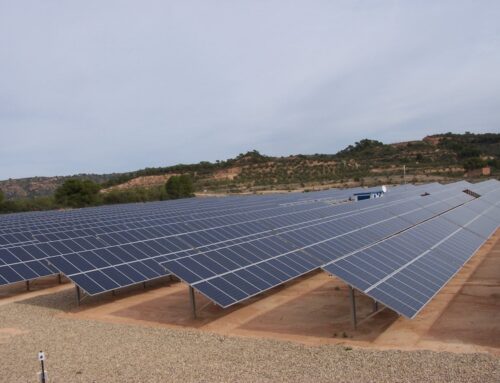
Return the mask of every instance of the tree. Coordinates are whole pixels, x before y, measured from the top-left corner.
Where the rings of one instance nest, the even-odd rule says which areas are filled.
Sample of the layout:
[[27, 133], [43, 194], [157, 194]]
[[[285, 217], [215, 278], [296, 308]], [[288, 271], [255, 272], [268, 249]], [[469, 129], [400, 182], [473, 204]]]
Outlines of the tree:
[[98, 204], [99, 200], [99, 194], [100, 186], [95, 182], [88, 180], [71, 179], [64, 182], [55, 192], [55, 199], [57, 203], [63, 206], [76, 207], [81, 207]]
[[181, 197], [192, 197], [194, 193], [194, 188], [192, 180], [190, 176], [188, 175], [181, 175], [179, 180], [180, 186], [180, 193]]
[[[346, 148], [337, 153], [340, 155], [347, 155], [358, 154], [363, 153], [364, 155], [373, 154], [374, 149], [382, 148], [385, 146], [382, 142], [375, 140], [367, 139], [363, 139], [358, 142], [356, 142], [354, 146], [350, 145]], [[386, 147], [391, 150], [390, 146]]]
[[165, 185], [165, 189], [168, 197], [172, 199], [175, 199], [180, 198], [180, 177], [178, 176], [171, 176], [167, 181]]
[[165, 189], [168, 197], [171, 199], [184, 198], [193, 196], [194, 188], [191, 177], [188, 175], [183, 175], [179, 176], [171, 176], [167, 181], [165, 185]]
[[487, 164], [487, 162], [478, 157], [473, 157], [464, 162], [463, 167], [464, 165], [465, 170], [469, 171], [470, 170], [479, 169], [485, 167]]

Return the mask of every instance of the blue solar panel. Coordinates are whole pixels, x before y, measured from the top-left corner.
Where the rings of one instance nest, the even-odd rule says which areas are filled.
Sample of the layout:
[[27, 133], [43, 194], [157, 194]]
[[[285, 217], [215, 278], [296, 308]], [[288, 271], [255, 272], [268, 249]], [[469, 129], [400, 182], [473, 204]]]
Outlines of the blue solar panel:
[[66, 276], [81, 288], [89, 295], [95, 295], [112, 290], [129, 286], [143, 282], [149, 281], [167, 275], [164, 269], [159, 264], [152, 260], [137, 260], [128, 263], [98, 268], [92, 268], [84, 267], [79, 270], [60, 263], [53, 263], [68, 272], [72, 271], [75, 273], [65, 274]]
[[498, 217], [496, 221], [491, 218], [487, 216], [481, 216], [466, 226], [467, 229], [485, 238], [489, 237], [498, 227]]
[[29, 262], [11, 263], [8, 265], [0, 265], [0, 285], [9, 284], [57, 274], [59, 272], [52, 267], [40, 261], [27, 261]]

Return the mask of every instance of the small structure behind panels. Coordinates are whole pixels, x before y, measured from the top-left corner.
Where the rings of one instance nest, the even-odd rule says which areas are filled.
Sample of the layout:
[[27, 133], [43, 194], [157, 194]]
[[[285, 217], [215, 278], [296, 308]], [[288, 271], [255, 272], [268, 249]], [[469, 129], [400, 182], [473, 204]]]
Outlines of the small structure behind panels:
[[387, 190], [386, 186], [383, 186], [379, 189], [370, 190], [358, 192], [353, 194], [353, 199], [356, 201], [364, 200], [368, 199], [379, 198], [383, 196], [387, 191]]

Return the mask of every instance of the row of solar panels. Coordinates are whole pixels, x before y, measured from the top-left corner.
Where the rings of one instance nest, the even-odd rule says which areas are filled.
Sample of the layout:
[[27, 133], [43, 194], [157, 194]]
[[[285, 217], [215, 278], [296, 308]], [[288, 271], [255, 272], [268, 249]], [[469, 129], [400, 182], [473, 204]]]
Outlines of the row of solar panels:
[[[47, 273], [62, 272], [91, 295], [166, 275], [160, 264], [225, 308], [261, 292], [370, 245], [439, 215], [474, 199], [461, 191], [465, 187], [486, 193], [499, 187], [496, 181], [472, 185], [463, 182], [445, 186], [433, 184], [418, 188], [410, 188], [382, 199], [334, 206], [314, 201], [305, 209], [292, 210], [275, 216], [256, 216], [253, 220], [228, 224], [216, 227], [195, 227], [199, 220], [190, 221], [196, 231], [169, 233], [153, 231], [153, 238], [141, 239], [126, 237], [115, 243], [126, 231], [121, 232], [120, 237], [113, 236], [93, 243], [95, 235], [82, 236], [69, 240], [82, 248], [68, 246], [67, 239], [47, 240], [38, 244], [0, 249], [0, 283], [13, 283], [22, 276], [28, 279], [43, 275], [39, 269], [45, 267]], [[419, 197], [422, 190], [432, 191], [431, 196]]]
[[[237, 215], [247, 212], [260, 211], [281, 206], [282, 202], [299, 201], [317, 203], [326, 200], [347, 199], [356, 189], [348, 189], [346, 190], [334, 190], [328, 194], [324, 192], [306, 193], [292, 193], [283, 195], [279, 198], [275, 196], [252, 197], [231, 197], [226, 199], [220, 198], [190, 199], [183, 203], [183, 207], [179, 208], [177, 201], [170, 201], [155, 203], [127, 205], [121, 205], [122, 209], [114, 209], [114, 214], [109, 214], [109, 209], [102, 207], [103, 212], [96, 214], [100, 211], [96, 208], [65, 211], [57, 213], [51, 212], [46, 212], [30, 215], [30, 221], [23, 223], [11, 223], [12, 219], [4, 221], [0, 215], [0, 246], [4, 246], [35, 241], [44, 235], [53, 235], [58, 232], [72, 230], [96, 230], [96, 234], [104, 230], [113, 231], [164, 223], [182, 222], [200, 219], [206, 219], [222, 215]], [[89, 217], [88, 210], [92, 210], [93, 216]], [[133, 206], [133, 212], [128, 211]]]
[[[199, 221], [187, 227], [176, 223], [151, 227], [147, 229], [134, 229], [124, 230], [96, 237], [95, 233], [63, 239], [56, 238], [42, 242], [0, 249], [0, 283], [9, 283], [34, 278], [31, 268], [38, 276], [53, 274], [54, 270], [47, 261], [56, 266], [65, 274], [74, 274], [76, 270], [90, 272], [110, 264], [114, 266], [131, 263], [143, 267], [141, 262], [153, 256], [162, 255], [211, 244], [268, 232], [284, 225], [296, 225], [312, 219], [323, 219], [329, 215], [342, 214], [349, 210], [362, 208], [363, 204], [356, 205], [352, 204], [334, 206], [322, 204], [320, 208], [309, 206], [307, 211], [298, 214], [295, 208], [287, 207], [288, 215], [282, 212], [283, 208], [278, 207], [281, 214], [272, 216], [268, 208], [264, 214], [253, 217], [253, 221], [236, 222], [232, 219], [221, 225], [220, 218], [216, 218], [206, 227], [201, 226]], [[164, 271], [159, 265], [153, 266], [149, 261], [146, 266], [153, 269], [157, 275], [163, 275]], [[131, 282], [145, 281], [148, 277], [147, 273], [141, 281], [135, 278]]]
[[230, 306], [268, 289], [309, 272], [333, 260], [389, 237], [465, 203], [473, 198], [463, 193], [454, 195], [442, 192], [441, 199], [432, 197], [422, 197], [418, 200], [408, 201], [392, 206], [385, 206], [377, 211], [371, 211], [329, 222], [316, 224], [309, 227], [289, 230], [270, 237], [196, 254], [192, 252], [176, 259], [168, 259], [161, 262], [170, 272], [183, 280], [223, 307]]
[[[61, 239], [76, 238], [91, 236], [101, 236], [105, 234], [125, 232], [134, 229], [154, 230], [158, 228], [165, 230], [169, 229], [175, 233], [183, 232], [190, 227], [199, 228], [199, 226], [209, 227], [222, 226], [228, 223], [245, 222], [265, 216], [275, 216], [281, 214], [287, 214], [295, 211], [299, 212], [319, 208], [324, 208], [325, 204], [316, 200], [315, 204], [284, 206], [276, 205], [246, 206], [240, 207], [238, 211], [232, 210], [228, 212], [223, 209], [211, 213], [209, 217], [201, 216], [196, 212], [192, 212], [179, 216], [165, 216], [161, 218], [149, 217], [142, 217], [136, 221], [130, 220], [125, 223], [107, 222], [97, 222], [84, 226], [71, 225], [67, 224], [56, 227], [33, 230], [27, 232], [23, 231], [0, 235], [0, 242], [4, 247], [13, 246], [24, 243], [45, 242]], [[143, 239], [139, 233], [139, 239]]]
[[[88, 240], [86, 244], [87, 248], [94, 248], [95, 252], [83, 252], [80, 254], [73, 254], [76, 250], [69, 249], [60, 241], [51, 245], [30, 246], [10, 249], [3, 258], [13, 270], [8, 267], [3, 268], [4, 279], [10, 283], [23, 278], [33, 278], [33, 273], [30, 273], [30, 269], [41, 275], [42, 270], [48, 273], [54, 271], [49, 267], [46, 271], [46, 266], [40, 260], [57, 255], [63, 255], [65, 259], [56, 258], [54, 262], [60, 262], [59, 266], [66, 274], [70, 272], [75, 272], [75, 268], [81, 271], [92, 272], [111, 263], [114, 266], [130, 263], [139, 267], [143, 268], [142, 263], [136, 261], [145, 259], [162, 251], [165, 252], [165, 248], [161, 248], [161, 243], [155, 242], [150, 242], [149, 247], [144, 243], [137, 244], [124, 247], [115, 247], [108, 249], [101, 249], [102, 245], [95, 243], [93, 247], [89, 247]], [[139, 280], [137, 274], [133, 274], [132, 282], [140, 282], [149, 278], [148, 273], [142, 274]], [[156, 272], [155, 276], [162, 275], [162, 270], [156, 267], [149, 261], [148, 266]], [[30, 262], [29, 254], [33, 254], [36, 261]], [[160, 249], [152, 253], [151, 245]], [[110, 268], [104, 271], [114, 273], [114, 269]], [[92, 273], [96, 278], [102, 274], [99, 273]], [[110, 283], [102, 287], [103, 292], [104, 291]], [[177, 250], [182, 249], [182, 242], [180, 242], [180, 246]], [[172, 251], [171, 246], [167, 252]], [[117, 285], [112, 284], [116, 289]], [[88, 239], [92, 240], [93, 236]], [[115, 253], [110, 254], [110, 251]]]
[[[137, 221], [129, 220], [125, 223], [107, 222], [96, 222], [83, 226], [65, 224], [58, 227], [54, 227], [32, 230], [28, 234], [24, 231], [0, 235], [0, 244], [5, 245], [2, 247], [11, 246], [20, 243], [45, 242], [60, 239], [102, 235], [108, 233], [118, 232], [136, 228], [151, 228], [177, 225], [176, 231], [183, 223], [191, 227], [197, 221], [201, 224], [210, 227], [217, 224], [216, 219], [220, 217], [233, 222], [245, 222], [251, 220], [260, 212], [271, 215], [281, 214], [279, 210], [286, 213], [293, 210], [300, 211], [310, 210], [316, 206], [325, 207], [316, 199], [313, 206], [297, 206], [291, 205], [269, 207], [269, 205], [261, 206], [240, 207], [238, 211], [232, 210], [228, 212], [223, 209], [215, 213], [213, 211], [209, 217], [201, 216], [197, 213], [186, 214], [174, 217], [170, 216], [165, 216], [160, 219], [152, 216], [142, 217]], [[219, 225], [225, 224], [222, 219]], [[182, 227], [179, 230], [184, 231]]]
[[379, 243], [337, 259], [323, 267], [324, 270], [336, 276], [406, 317], [413, 318], [461, 268], [498, 227], [500, 216], [500, 192], [490, 192], [483, 197], [470, 202]]
[[[119, 222], [130, 222], [131, 220], [145, 217], [149, 220], [157, 216], [166, 216], [170, 218], [174, 215], [181, 216], [199, 216], [210, 217], [214, 212], [227, 211], [232, 208], [240, 210], [245, 207], [254, 208], [264, 204], [269, 206], [289, 204], [290, 201], [316, 202], [336, 198], [342, 199], [352, 195], [357, 191], [365, 189], [356, 188], [352, 189], [337, 190], [309, 193], [292, 193], [276, 196], [258, 196], [196, 199], [191, 199], [180, 201], [173, 201], [142, 204], [130, 204], [73, 210], [68, 211], [27, 213], [15, 215], [6, 215], [0, 216], [0, 232], [11, 230], [22, 231], [25, 227], [19, 227], [11, 223], [14, 217], [20, 216], [24, 218], [25, 223], [32, 226], [34, 222], [38, 222], [35, 228], [27, 228], [32, 231], [45, 226], [51, 230], [55, 228], [48, 223], [56, 222], [68, 226], [76, 223], [82, 225], [88, 221], [95, 226], [96, 222], [105, 225], [114, 223], [109, 219], [115, 219]], [[396, 189], [408, 189], [410, 185], [403, 186]], [[466, 185], [469, 183], [462, 182]]]
[[[181, 270], [174, 271], [169, 265], [164, 264], [169, 270], [186, 281], [194, 282], [187, 277], [197, 275], [195, 269], [204, 277], [208, 276], [212, 272], [227, 272], [234, 269], [240, 269], [245, 266], [249, 266], [252, 262], [259, 263], [266, 259], [272, 258], [282, 251], [288, 252], [296, 250], [308, 242], [313, 243], [319, 240], [320, 236], [326, 237], [337, 231], [340, 235], [348, 232], [357, 230], [368, 222], [378, 222], [383, 211], [379, 209], [379, 211], [368, 211], [361, 213], [353, 214], [349, 217], [340, 217], [297, 227], [286, 227], [268, 234], [264, 237], [248, 238], [241, 242], [225, 244], [221, 247], [200, 248], [191, 251], [155, 257], [158, 262], [178, 259], [175, 264], [182, 263]], [[283, 279], [274, 280], [270, 277], [271, 282], [270, 287], [283, 282]], [[299, 237], [299, 243], [285, 239], [291, 236]], [[297, 274], [284, 273], [282, 277], [293, 277]], [[319, 263], [313, 261], [313, 265], [317, 266]], [[346, 241], [353, 240], [346, 237]], [[219, 300], [218, 304], [224, 305]], [[306, 272], [310, 270], [299, 270]], [[274, 272], [279, 273], [279, 270]]]
[[4, 215], [0, 216], [0, 229], [5, 225], [13, 225], [32, 224], [36, 222], [67, 222], [72, 220], [97, 219], [101, 217], [124, 216], [147, 214], [154, 214], [159, 210], [172, 213], [189, 211], [198, 212], [208, 209], [228, 208], [236, 206], [258, 204], [280, 204], [313, 201], [317, 200], [349, 197], [363, 188], [353, 188], [351, 189], [334, 189], [309, 193], [292, 193], [268, 195], [233, 196], [222, 198], [200, 198], [128, 204], [102, 206], [90, 208], [56, 211], [34, 212]]

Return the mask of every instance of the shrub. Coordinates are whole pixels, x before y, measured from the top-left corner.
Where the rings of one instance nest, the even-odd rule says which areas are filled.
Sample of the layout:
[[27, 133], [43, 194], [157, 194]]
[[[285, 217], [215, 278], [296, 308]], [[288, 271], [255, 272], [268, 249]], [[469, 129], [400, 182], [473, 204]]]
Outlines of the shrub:
[[88, 180], [68, 179], [55, 191], [55, 201], [62, 206], [73, 207], [81, 207], [95, 205], [99, 202], [99, 194], [100, 186], [95, 182]]
[[165, 185], [165, 190], [168, 198], [174, 199], [181, 198], [192, 197], [194, 192], [194, 188], [192, 180], [189, 175], [182, 175], [180, 176], [173, 176], [169, 178]]

